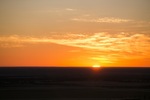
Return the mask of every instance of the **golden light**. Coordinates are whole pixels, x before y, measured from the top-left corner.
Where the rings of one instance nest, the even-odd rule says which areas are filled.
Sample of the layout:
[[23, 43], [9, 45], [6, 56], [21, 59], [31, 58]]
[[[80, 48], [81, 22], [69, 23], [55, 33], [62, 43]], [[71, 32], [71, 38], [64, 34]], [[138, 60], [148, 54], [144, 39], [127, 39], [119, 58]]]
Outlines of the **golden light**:
[[94, 65], [91, 67], [96, 68], [100, 68], [102, 66], [98, 65]]

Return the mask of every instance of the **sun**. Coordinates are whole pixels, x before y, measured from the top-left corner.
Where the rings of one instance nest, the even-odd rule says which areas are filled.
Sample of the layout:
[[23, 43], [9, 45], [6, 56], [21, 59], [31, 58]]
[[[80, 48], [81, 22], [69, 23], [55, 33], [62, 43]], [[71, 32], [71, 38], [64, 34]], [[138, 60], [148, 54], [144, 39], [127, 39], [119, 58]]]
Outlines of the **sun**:
[[91, 67], [96, 68], [100, 68], [101, 66], [97, 64], [98, 65], [94, 65]]

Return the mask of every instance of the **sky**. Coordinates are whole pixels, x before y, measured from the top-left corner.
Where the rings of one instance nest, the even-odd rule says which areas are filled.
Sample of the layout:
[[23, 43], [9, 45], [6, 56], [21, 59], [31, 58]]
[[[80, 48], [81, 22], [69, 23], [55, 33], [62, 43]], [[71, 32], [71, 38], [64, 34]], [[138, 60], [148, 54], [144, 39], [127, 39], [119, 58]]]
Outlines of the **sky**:
[[150, 9], [150, 0], [0, 0], [0, 62], [0, 66], [78, 66], [92, 66], [96, 64], [107, 67], [109, 66], [124, 67], [149, 67], [150, 65]]

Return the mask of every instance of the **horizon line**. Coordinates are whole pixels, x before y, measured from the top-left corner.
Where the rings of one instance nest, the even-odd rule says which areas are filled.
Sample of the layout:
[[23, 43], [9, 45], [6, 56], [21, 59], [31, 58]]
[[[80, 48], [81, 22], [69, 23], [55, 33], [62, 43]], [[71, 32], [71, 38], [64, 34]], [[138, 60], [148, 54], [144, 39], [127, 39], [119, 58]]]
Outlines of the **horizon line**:
[[[20, 65], [22, 66], [17, 65], [15, 66], [0, 66], [0, 68], [10, 68], [8, 67], [14, 68], [16, 67], [20, 68], [18, 67], [22, 68], [20, 67], [25, 68], [25, 67], [28, 68], [42, 68], [40, 67], [45, 68], [92, 68], [92, 66], [41, 66], [37, 65], [39, 66], [33, 65], [29, 66], [25, 65], [27, 66], [24, 66]], [[99, 68], [150, 68], [150, 66], [102, 66]]]

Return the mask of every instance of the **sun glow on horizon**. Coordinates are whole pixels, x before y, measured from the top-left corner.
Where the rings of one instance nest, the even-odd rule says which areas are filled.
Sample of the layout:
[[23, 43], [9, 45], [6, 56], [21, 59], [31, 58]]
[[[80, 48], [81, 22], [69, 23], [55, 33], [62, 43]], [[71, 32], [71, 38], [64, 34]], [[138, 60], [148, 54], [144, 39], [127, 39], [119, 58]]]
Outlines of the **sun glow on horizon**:
[[97, 64], [96, 64], [91, 67], [95, 68], [100, 68], [101, 66]]

